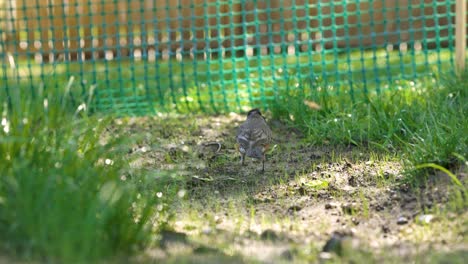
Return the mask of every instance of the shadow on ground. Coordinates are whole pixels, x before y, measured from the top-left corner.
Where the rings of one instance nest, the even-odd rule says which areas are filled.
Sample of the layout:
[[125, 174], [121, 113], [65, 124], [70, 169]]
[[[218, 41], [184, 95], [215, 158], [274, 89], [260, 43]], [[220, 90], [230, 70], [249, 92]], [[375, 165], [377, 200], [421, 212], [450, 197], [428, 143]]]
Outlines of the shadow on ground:
[[[176, 171], [181, 178], [186, 197], [176, 205], [176, 214], [173, 233], [181, 239], [167, 238], [175, 245], [150, 250], [142, 259], [148, 261], [203, 263], [216, 263], [263, 262], [268, 263], [334, 261], [346, 259], [365, 263], [384, 260], [411, 260], [429, 262], [437, 260], [437, 256], [447, 254], [455, 261], [466, 256], [468, 245], [466, 238], [468, 213], [464, 212], [458, 213], [438, 214], [448, 202], [449, 178], [442, 174], [432, 177], [425, 186], [411, 188], [403, 182], [402, 164], [397, 153], [379, 152], [364, 147], [346, 146], [332, 146], [323, 141], [323, 146], [311, 146], [301, 132], [278, 121], [269, 121], [274, 134], [274, 146], [268, 155], [265, 174], [260, 172], [261, 165], [260, 161], [248, 160], [247, 166], [241, 166], [235, 144], [236, 127], [244, 120], [243, 116], [231, 114], [217, 117], [195, 116], [162, 116], [115, 120], [115, 126], [108, 130], [112, 133], [123, 133], [136, 138], [137, 143], [130, 147], [128, 153], [131, 167], [151, 171], [169, 170]], [[466, 173], [461, 172], [461, 176], [466, 179]]]

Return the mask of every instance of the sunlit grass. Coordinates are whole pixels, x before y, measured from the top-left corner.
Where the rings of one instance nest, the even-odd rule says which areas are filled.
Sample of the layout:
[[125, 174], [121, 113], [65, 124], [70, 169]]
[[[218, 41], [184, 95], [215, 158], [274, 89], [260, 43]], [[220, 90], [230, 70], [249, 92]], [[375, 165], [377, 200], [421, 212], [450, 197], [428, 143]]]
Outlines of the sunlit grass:
[[[424, 80], [400, 81], [395, 84], [396, 88], [385, 91], [379, 94], [365, 94], [357, 95], [352, 99], [346, 95], [334, 95], [330, 93], [324, 84], [318, 82], [311, 85], [306, 83], [297, 91], [292, 91], [283, 94], [282, 99], [275, 102], [272, 108], [273, 116], [296, 125], [304, 131], [311, 143], [319, 145], [326, 144], [367, 146], [371, 148], [390, 153], [399, 153], [398, 157], [404, 161], [408, 170], [414, 170], [427, 163], [448, 168], [456, 168], [463, 163], [468, 154], [468, 140], [465, 136], [468, 132], [468, 123], [466, 117], [468, 113], [467, 96], [468, 74], [457, 77], [451, 72], [431, 80]], [[304, 100], [317, 103], [321, 107], [319, 110], [309, 108]], [[420, 171], [410, 175], [412, 179], [422, 173]], [[454, 183], [460, 184], [458, 180], [454, 179]]]

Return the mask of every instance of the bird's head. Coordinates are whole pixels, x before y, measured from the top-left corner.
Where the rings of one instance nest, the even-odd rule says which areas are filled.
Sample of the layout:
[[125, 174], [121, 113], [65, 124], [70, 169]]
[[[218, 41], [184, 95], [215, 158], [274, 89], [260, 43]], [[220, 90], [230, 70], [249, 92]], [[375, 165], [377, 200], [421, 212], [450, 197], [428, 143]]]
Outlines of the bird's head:
[[259, 109], [257, 108], [251, 110], [247, 113], [247, 117], [249, 118], [256, 117], [263, 117]]

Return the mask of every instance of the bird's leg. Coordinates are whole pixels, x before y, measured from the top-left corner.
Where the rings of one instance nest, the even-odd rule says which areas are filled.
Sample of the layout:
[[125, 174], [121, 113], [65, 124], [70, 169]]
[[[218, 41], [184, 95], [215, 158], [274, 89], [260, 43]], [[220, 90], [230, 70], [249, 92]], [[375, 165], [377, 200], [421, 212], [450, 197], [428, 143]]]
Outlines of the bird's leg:
[[241, 154], [241, 165], [244, 166], [244, 165], [245, 161], [244, 163], [245, 159], [245, 154]]

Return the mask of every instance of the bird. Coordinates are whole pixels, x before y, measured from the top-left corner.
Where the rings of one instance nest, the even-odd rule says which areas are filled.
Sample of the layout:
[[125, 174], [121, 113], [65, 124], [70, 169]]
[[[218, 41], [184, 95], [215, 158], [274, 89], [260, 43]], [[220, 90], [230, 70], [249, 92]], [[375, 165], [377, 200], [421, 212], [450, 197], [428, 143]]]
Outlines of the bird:
[[238, 144], [238, 150], [241, 156], [241, 165], [244, 166], [245, 162], [245, 156], [253, 158], [262, 160], [262, 173], [265, 169], [266, 152], [272, 140], [272, 132], [258, 108], [256, 108], [251, 110], [247, 113], [247, 117], [245, 122], [240, 125], [237, 132], [236, 140]]

